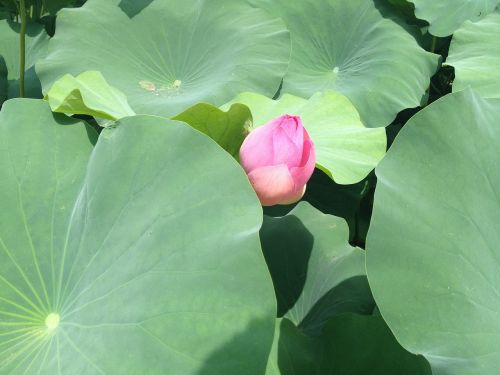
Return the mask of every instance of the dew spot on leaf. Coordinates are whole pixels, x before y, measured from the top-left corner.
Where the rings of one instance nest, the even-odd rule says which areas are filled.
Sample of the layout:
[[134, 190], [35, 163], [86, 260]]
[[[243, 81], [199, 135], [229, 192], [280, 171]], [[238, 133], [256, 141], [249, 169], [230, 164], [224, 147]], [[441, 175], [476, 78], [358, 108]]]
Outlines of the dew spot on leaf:
[[154, 83], [150, 81], [146, 80], [142, 80], [138, 82], [141, 87], [142, 88], [147, 91], [156, 91], [156, 87]]

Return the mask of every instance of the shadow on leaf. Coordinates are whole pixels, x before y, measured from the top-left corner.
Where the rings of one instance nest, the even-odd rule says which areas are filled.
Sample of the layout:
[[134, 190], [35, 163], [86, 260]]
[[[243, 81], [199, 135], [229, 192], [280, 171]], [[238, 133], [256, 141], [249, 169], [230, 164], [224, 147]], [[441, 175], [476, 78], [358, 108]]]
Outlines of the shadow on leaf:
[[247, 328], [222, 345], [205, 359], [203, 368], [196, 375], [223, 375], [227, 374], [250, 375], [259, 375], [264, 374], [273, 339], [274, 325], [274, 320], [255, 319], [248, 324]]
[[278, 317], [282, 316], [295, 305], [303, 290], [307, 277], [307, 273], [309, 260], [314, 244], [314, 237], [304, 225], [300, 219], [292, 214], [279, 219], [276, 219], [264, 216], [264, 221], [260, 233], [261, 242], [264, 255], [272, 277], [276, 293], [278, 304]]
[[356, 313], [366, 315], [372, 314], [375, 307], [375, 302], [372, 298], [370, 287], [366, 276], [355, 276], [343, 281], [330, 290], [319, 300], [314, 305], [301, 322], [299, 326], [305, 334], [312, 336], [317, 336], [321, 334], [324, 325], [333, 317], [345, 313]]
[[121, 0], [119, 6], [124, 13], [126, 13], [129, 18], [132, 18], [138, 14], [151, 3], [152, 3], [153, 0]]

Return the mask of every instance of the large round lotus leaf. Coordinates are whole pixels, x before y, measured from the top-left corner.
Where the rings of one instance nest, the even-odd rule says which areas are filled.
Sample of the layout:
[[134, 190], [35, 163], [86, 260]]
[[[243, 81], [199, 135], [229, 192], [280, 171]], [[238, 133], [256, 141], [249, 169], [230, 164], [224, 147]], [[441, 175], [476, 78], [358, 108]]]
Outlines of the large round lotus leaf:
[[308, 100], [288, 94], [283, 95], [279, 100], [273, 100], [261, 95], [253, 93], [242, 93], [222, 108], [229, 109], [229, 105], [233, 103], [242, 103], [249, 107], [252, 113], [254, 127], [262, 126], [269, 121], [284, 114], [299, 115], [315, 145], [317, 162], [317, 166], [339, 184], [353, 184], [359, 182], [369, 174], [383, 157], [386, 151], [386, 134], [384, 129], [371, 129], [364, 126], [360, 119], [359, 114], [350, 101], [343, 95], [336, 92], [325, 92], [316, 94]]
[[458, 91], [470, 86], [479, 92], [483, 97], [490, 98], [500, 98], [500, 11], [491, 14], [477, 23], [467, 22], [455, 33], [451, 42], [447, 63], [455, 68], [455, 78], [453, 84], [453, 91]]
[[[19, 97], [20, 93], [19, 89], [20, 69], [20, 47], [19, 40], [20, 24], [7, 20], [0, 20], [0, 106], [4, 99]], [[41, 97], [41, 91], [40, 82], [35, 73], [35, 63], [46, 54], [49, 38], [42, 25], [33, 23], [28, 25], [26, 37], [25, 88], [25, 97]]]
[[500, 100], [484, 99], [470, 90], [446, 96], [418, 113], [405, 125], [386, 157], [377, 169], [378, 181], [373, 215], [367, 241], [367, 273], [374, 296], [382, 314], [400, 343], [411, 352], [422, 354], [431, 362], [434, 375], [490, 375], [500, 373], [500, 247], [500, 170], [499, 166], [500, 122]]
[[425, 20], [430, 24], [429, 28], [429, 32], [435, 36], [444, 37], [453, 34], [461, 25], [466, 20], [476, 21], [482, 18], [489, 13], [493, 11], [499, 2], [499, 0], [407, 0], [415, 4], [415, 14], [417, 18]]
[[219, 106], [242, 91], [254, 91], [273, 96], [279, 86], [288, 64], [290, 52], [289, 34], [282, 21], [271, 16], [259, 9], [254, 9], [241, 0], [137, 0], [137, 3], [151, 3], [131, 18], [117, 5], [118, 1], [89, 0], [82, 8], [61, 10], [57, 19], [57, 35], [49, 42], [49, 55], [36, 66], [46, 93], [57, 79], [67, 73], [75, 75], [87, 70], [99, 70], [108, 83], [125, 93], [134, 112], [167, 116], [175, 115], [197, 102], [205, 101]]
[[370, 127], [379, 127], [389, 125], [401, 109], [419, 106], [429, 84], [430, 78], [437, 69], [438, 56], [423, 50], [406, 30], [393, 20], [383, 17], [372, 0], [304, 0], [300, 1], [278, 0], [249, 0], [255, 5], [266, 9], [273, 14], [283, 18], [291, 32], [293, 48], [289, 69], [284, 79], [282, 92], [305, 97], [309, 97], [318, 91], [333, 90], [341, 92], [351, 100], [361, 115], [362, 120]]
[[366, 278], [365, 267], [365, 254], [361, 249], [350, 246], [348, 242], [348, 227], [344, 220], [331, 215], [325, 215], [306, 202], [301, 202], [287, 215], [279, 218], [265, 217], [260, 233], [262, 246], [274, 283], [278, 302], [278, 316], [284, 315], [308, 334], [318, 335], [328, 318], [347, 312], [372, 313], [374, 307], [373, 300]]
[[273, 288], [259, 245], [258, 231], [261, 221], [261, 207], [242, 170], [234, 160], [210, 139], [182, 123], [151, 116], [129, 117], [118, 122], [115, 128], [103, 130], [93, 151], [94, 132], [64, 115], [52, 115], [48, 105], [40, 101], [17, 100], [6, 102], [0, 116], [0, 223], [0, 373], [5, 374], [231, 374], [258, 374], [264, 371], [273, 338], [275, 307]]

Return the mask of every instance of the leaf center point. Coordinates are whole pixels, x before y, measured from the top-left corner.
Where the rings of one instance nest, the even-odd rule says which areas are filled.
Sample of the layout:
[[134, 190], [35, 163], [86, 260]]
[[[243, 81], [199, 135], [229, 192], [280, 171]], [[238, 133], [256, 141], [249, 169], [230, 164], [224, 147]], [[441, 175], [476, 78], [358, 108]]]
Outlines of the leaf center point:
[[60, 317], [59, 314], [55, 313], [51, 313], [46, 317], [45, 322], [45, 324], [48, 330], [51, 331], [55, 330], [58, 326], [60, 321]]

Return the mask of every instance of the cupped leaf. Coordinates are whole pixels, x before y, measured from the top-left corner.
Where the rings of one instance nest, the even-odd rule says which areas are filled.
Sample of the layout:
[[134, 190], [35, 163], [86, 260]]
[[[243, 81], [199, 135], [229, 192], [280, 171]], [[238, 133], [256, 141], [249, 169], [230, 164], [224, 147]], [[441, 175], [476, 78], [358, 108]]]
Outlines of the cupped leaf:
[[216, 107], [206, 103], [198, 103], [172, 119], [182, 121], [212, 138], [223, 148], [238, 160], [240, 147], [248, 133], [252, 120], [252, 115], [247, 106], [238, 103], [234, 104], [225, 112]]
[[[20, 45], [19, 40], [20, 24], [8, 20], [0, 20], [0, 105], [5, 99], [19, 97], [20, 59]], [[35, 63], [46, 55], [49, 38], [42, 25], [32, 23], [27, 26], [26, 43], [25, 84], [25, 97], [42, 97], [41, 92], [40, 82], [35, 72]]]
[[465, 20], [477, 21], [484, 17], [495, 9], [499, 2], [498, 0], [483, 0], [479, 1], [473, 0], [407, 0], [415, 4], [415, 16], [426, 21], [430, 24], [429, 28], [429, 32], [435, 36], [444, 37], [453, 34], [461, 25]]
[[423, 354], [431, 364], [434, 375], [488, 375], [500, 372], [499, 352], [500, 342], [500, 250], [498, 246], [500, 238], [500, 175], [498, 146], [500, 142], [500, 100], [484, 100], [470, 89], [447, 96], [427, 107], [412, 118], [401, 131], [386, 157], [377, 169], [378, 182], [373, 215], [367, 241], [367, 273], [372, 291], [382, 314], [400, 343], [411, 352]]
[[244, 0], [229, 1], [223, 0], [188, 0], [184, 1], [168, 0], [137, 0], [137, 5], [147, 5], [136, 15], [129, 17], [121, 8], [118, 0], [107, 1], [89, 0], [82, 8], [62, 10], [58, 15], [56, 36], [50, 40], [48, 57], [36, 65], [45, 93], [57, 79], [67, 73], [75, 75], [88, 70], [99, 70], [108, 82], [126, 95], [133, 110], [138, 113], [172, 116], [199, 102], [208, 102], [219, 106], [242, 91], [254, 91], [273, 96], [279, 86], [288, 64], [290, 52], [290, 36], [282, 21], [272, 17], [264, 11], [250, 7]]
[[364, 253], [361, 249], [350, 246], [348, 242], [348, 229], [344, 220], [330, 215], [323, 214], [305, 202], [301, 202], [288, 214], [280, 218], [264, 217], [264, 223], [260, 232], [262, 247], [274, 282], [278, 303], [278, 315], [287, 317], [305, 332], [314, 335], [319, 334], [324, 324], [330, 317], [346, 312], [372, 313], [374, 306], [372, 296], [366, 280], [364, 265]]
[[453, 82], [453, 91], [460, 91], [470, 86], [486, 98], [500, 98], [500, 45], [499, 41], [500, 35], [500, 10], [489, 15], [477, 23], [465, 22], [461, 28], [456, 31], [451, 42], [449, 54], [447, 60], [447, 64], [452, 65], [455, 70], [455, 78]]
[[135, 116], [119, 120], [114, 128], [104, 129], [93, 151], [94, 131], [65, 116], [51, 113], [48, 104], [42, 101], [17, 100], [6, 102], [0, 116], [0, 207], [0, 373], [75, 374], [263, 374], [273, 338], [275, 307], [272, 285], [259, 245], [258, 232], [261, 222], [261, 207], [243, 172], [236, 162], [207, 137], [182, 123], [151, 116]]
[[370, 129], [365, 127], [361, 121], [358, 113], [350, 101], [344, 95], [334, 92], [325, 92], [316, 94], [308, 100], [291, 95], [285, 94], [277, 101], [255, 93], [243, 93], [221, 108], [228, 108], [231, 103], [242, 103], [249, 107], [252, 113], [254, 127], [263, 125], [270, 120], [284, 114], [296, 115], [300, 116], [306, 129], [314, 142], [316, 151], [317, 166], [325, 172], [339, 184], [351, 184], [361, 181], [375, 167], [385, 154], [386, 148], [386, 135], [384, 129]]
[[100, 72], [94, 71], [87, 71], [75, 77], [68, 74], [56, 81], [44, 98], [48, 101], [53, 112], [69, 114], [82, 114], [110, 120], [116, 120], [124, 117], [136, 115], [128, 104], [126, 96], [121, 92], [108, 84]]
[[283, 18], [291, 32], [293, 48], [289, 69], [284, 79], [282, 92], [309, 98], [318, 91], [333, 90], [343, 93], [351, 100], [361, 115], [362, 120], [370, 127], [382, 127], [390, 124], [398, 112], [403, 109], [420, 105], [429, 84], [430, 78], [438, 67], [438, 56], [423, 50], [409, 33], [394, 20], [383, 17], [372, 0], [307, 0], [299, 1], [277, 0], [250, 0], [255, 5], [266, 9], [271, 13]]

